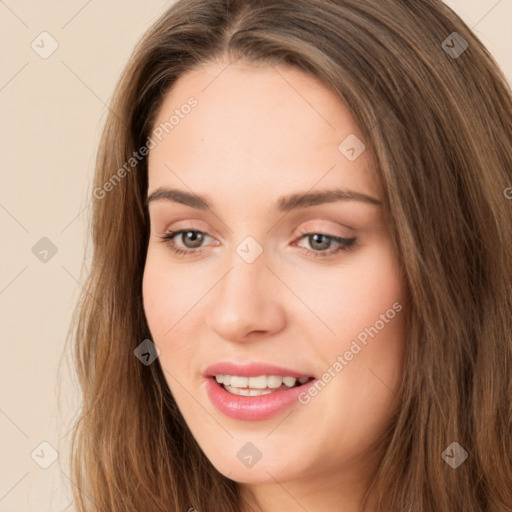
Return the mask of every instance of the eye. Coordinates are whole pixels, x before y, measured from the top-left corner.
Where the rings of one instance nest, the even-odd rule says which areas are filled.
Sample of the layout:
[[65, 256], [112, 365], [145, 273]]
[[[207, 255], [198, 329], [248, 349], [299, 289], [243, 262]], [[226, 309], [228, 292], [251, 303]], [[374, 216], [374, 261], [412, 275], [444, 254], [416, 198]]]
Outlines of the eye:
[[[293, 244], [315, 257], [328, 257], [342, 251], [348, 251], [354, 247], [356, 242], [356, 238], [349, 239], [321, 233], [302, 233], [300, 237]], [[174, 253], [185, 256], [198, 254], [202, 251], [205, 238], [210, 237], [206, 233], [192, 229], [183, 229], [181, 230], [171, 231], [159, 237]], [[306, 237], [312, 249], [311, 250], [296, 243]], [[185, 245], [184, 249], [176, 244], [176, 237]], [[338, 246], [331, 247], [333, 243]]]
[[[357, 238], [351, 238], [349, 239], [321, 233], [304, 233], [300, 236], [299, 241], [305, 238], [307, 239], [309, 244], [313, 249], [306, 248], [298, 245], [308, 253], [312, 254], [315, 257], [328, 257], [342, 251], [348, 251], [354, 247]], [[338, 245], [333, 248], [330, 248], [333, 242]]]
[[[208, 235], [200, 231], [191, 229], [183, 229], [169, 232], [159, 237], [171, 250], [177, 254], [187, 255], [191, 253], [198, 253], [202, 249], [201, 244]], [[177, 246], [175, 240], [176, 237], [181, 237], [181, 241], [185, 243], [185, 248], [184, 249]], [[190, 246], [186, 246], [190, 241]]]

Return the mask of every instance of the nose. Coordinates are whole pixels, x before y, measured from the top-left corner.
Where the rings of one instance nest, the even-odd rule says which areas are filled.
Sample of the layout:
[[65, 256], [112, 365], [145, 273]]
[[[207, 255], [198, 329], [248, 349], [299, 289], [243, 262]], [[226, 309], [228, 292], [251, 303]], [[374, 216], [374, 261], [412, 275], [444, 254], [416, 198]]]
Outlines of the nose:
[[236, 254], [230, 261], [231, 268], [214, 288], [210, 294], [206, 321], [209, 327], [222, 339], [233, 342], [244, 342], [278, 333], [285, 326], [285, 317], [284, 308], [280, 300], [283, 289], [279, 290], [279, 281], [272, 272], [266, 266], [265, 259], [262, 255], [253, 262], [249, 264]]

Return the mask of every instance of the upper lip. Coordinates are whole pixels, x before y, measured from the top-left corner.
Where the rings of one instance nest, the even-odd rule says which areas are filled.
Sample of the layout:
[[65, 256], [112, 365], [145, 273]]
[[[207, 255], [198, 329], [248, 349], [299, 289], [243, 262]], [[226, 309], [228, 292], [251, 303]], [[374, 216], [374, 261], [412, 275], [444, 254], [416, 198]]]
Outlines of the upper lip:
[[261, 362], [253, 362], [245, 364], [242, 364], [226, 361], [216, 363], [206, 368], [203, 374], [206, 377], [210, 377], [221, 374], [226, 375], [251, 377], [255, 377], [263, 375], [275, 375], [284, 377], [289, 376], [297, 378], [304, 377], [312, 377], [312, 375], [304, 372], [278, 366]]

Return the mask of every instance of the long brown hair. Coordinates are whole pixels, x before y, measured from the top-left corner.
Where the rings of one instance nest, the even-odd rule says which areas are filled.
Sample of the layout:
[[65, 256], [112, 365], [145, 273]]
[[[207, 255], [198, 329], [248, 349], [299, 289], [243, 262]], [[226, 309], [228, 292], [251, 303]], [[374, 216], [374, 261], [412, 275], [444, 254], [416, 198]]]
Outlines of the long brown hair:
[[[407, 349], [398, 415], [384, 442], [384, 456], [365, 497], [371, 510], [389, 512], [512, 511], [512, 208], [512, 92], [490, 53], [460, 18], [439, 0], [179, 0], [170, 7], [138, 44], [116, 87], [98, 154], [92, 201], [92, 262], [73, 323], [74, 356], [84, 403], [73, 432], [71, 465], [77, 511], [133, 512], [150, 511], [246, 512], [238, 484], [219, 473], [201, 451], [178, 410], [158, 364], [142, 365], [133, 350], [150, 335], [143, 311], [141, 287], [150, 222], [144, 201], [147, 190], [147, 158], [125, 165], [146, 142], [166, 92], [185, 71], [219, 57], [293, 66], [317, 78], [345, 102], [357, 122], [381, 185], [393, 243], [407, 280]], [[454, 470], [441, 455], [455, 441], [469, 454], [467, 460]]]

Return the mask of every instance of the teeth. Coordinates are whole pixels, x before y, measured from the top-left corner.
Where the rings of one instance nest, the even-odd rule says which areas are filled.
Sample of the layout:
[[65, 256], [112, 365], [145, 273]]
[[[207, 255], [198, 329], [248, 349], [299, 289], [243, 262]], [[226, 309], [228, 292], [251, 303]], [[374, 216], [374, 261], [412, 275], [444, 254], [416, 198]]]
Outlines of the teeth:
[[259, 396], [269, 394], [273, 392], [269, 390], [251, 389], [250, 392], [250, 396]]
[[267, 386], [267, 381], [268, 381], [267, 377], [263, 375], [263, 376], [254, 377], [250, 377], [248, 382], [248, 386], [251, 388], [258, 389], [265, 389]]
[[[268, 376], [264, 375], [253, 377], [236, 376], [220, 374], [218, 374], [214, 377], [219, 384], [223, 384], [225, 388], [231, 388], [241, 390], [253, 390], [277, 389], [284, 385], [290, 388], [294, 387], [297, 383], [303, 384], [309, 380], [309, 377], [303, 377], [297, 378], [289, 376], [284, 377], [273, 375]], [[256, 396], [258, 395], [245, 395], [247, 396]], [[245, 391], [241, 394], [245, 394]]]
[[231, 376], [231, 380], [230, 384], [232, 387], [243, 388], [247, 388], [249, 379], [248, 377], [235, 376]]
[[268, 386], [269, 388], [274, 389], [278, 388], [282, 385], [283, 381], [283, 378], [279, 376], [269, 376], [268, 379]]
[[291, 387], [295, 386], [296, 382], [297, 379], [294, 377], [284, 377], [282, 380], [285, 385], [289, 387]]
[[268, 390], [240, 388], [239, 388], [228, 386], [225, 385], [225, 389], [229, 392], [236, 395], [249, 396], [259, 396], [269, 394], [273, 392], [274, 391]]

